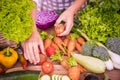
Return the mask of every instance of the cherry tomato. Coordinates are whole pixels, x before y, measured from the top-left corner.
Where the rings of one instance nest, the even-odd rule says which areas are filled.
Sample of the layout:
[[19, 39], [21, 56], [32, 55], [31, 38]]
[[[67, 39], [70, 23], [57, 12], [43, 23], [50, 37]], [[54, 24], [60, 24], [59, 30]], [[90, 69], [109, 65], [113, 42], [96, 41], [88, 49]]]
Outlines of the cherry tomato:
[[40, 57], [40, 62], [38, 64], [40, 65], [47, 61], [47, 59], [46, 55], [41, 53], [40, 55], [39, 53]]
[[54, 68], [53, 64], [54, 63], [50, 62], [47, 61], [42, 64], [42, 69], [43, 73], [48, 74], [53, 72]]
[[50, 58], [50, 56], [55, 54], [56, 52], [56, 48], [52, 46], [50, 46], [46, 48], [46, 52], [47, 56], [49, 56]]

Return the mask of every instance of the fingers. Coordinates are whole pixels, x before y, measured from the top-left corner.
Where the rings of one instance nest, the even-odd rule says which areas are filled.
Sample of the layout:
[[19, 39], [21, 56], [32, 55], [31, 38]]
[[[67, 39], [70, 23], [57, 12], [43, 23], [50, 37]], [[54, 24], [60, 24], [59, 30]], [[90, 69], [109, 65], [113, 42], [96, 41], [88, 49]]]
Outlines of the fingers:
[[69, 34], [73, 26], [73, 22], [72, 21], [68, 21], [66, 24], [66, 27], [65, 31], [60, 34], [57, 35], [59, 36], [64, 36]]
[[29, 61], [31, 63], [37, 64], [40, 60], [39, 53], [39, 49], [37, 44], [35, 43], [30, 43], [28, 44], [29, 43], [25, 44], [24, 45], [23, 49], [24, 47], [24, 55], [25, 59]]

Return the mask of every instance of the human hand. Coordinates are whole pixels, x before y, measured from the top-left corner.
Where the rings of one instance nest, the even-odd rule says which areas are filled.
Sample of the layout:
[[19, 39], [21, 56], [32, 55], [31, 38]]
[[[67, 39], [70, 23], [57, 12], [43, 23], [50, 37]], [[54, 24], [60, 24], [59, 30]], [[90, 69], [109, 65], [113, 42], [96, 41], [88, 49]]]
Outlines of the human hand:
[[40, 56], [39, 55], [41, 51], [44, 55], [45, 51], [44, 53], [44, 47], [43, 42], [38, 32], [36, 31], [38, 30], [34, 31], [33, 31], [32, 35], [23, 43], [24, 55], [26, 59], [26, 60], [30, 61], [30, 63], [38, 64], [36, 63], [40, 62]]
[[67, 9], [67, 10], [64, 11], [59, 17], [56, 21], [55, 26], [54, 24], [55, 28], [58, 24], [60, 24], [61, 21], [65, 21], [65, 27], [66, 25], [65, 31], [60, 34], [57, 35], [60, 36], [64, 36], [69, 34], [73, 26], [74, 13]]

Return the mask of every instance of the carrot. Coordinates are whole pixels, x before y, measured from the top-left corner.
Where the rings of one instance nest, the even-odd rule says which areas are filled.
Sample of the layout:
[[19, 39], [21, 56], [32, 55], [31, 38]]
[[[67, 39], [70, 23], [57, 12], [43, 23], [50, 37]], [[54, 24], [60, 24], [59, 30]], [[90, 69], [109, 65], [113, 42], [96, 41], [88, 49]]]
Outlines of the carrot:
[[44, 41], [44, 47], [46, 51], [46, 48], [50, 46], [52, 44], [52, 40], [50, 38], [46, 38]]
[[87, 71], [85, 68], [80, 65], [78, 65], [81, 73], [82, 73]]
[[64, 59], [60, 62], [63, 67], [68, 70], [70, 67], [67, 62], [68, 57], [64, 57]]
[[53, 41], [51, 45], [52, 46], [56, 48], [56, 50], [59, 50], [59, 47], [57, 45], [57, 43], [56, 45]]
[[80, 69], [78, 65], [76, 66], [70, 67], [68, 71], [68, 74], [71, 79], [72, 80], [80, 80]]
[[86, 44], [85, 43], [85, 41], [82, 37], [78, 37], [80, 38], [77, 38], [78, 43], [82, 45]]
[[54, 29], [56, 34], [60, 34], [60, 33], [64, 32], [65, 29], [65, 25], [61, 23], [59, 24], [54, 28], [56, 29]]
[[72, 53], [75, 49], [75, 45], [76, 41], [74, 38], [74, 40], [70, 40], [68, 44], [67, 49], [68, 50], [67, 53], [70, 58], [71, 51]]
[[65, 38], [63, 42], [64, 42], [64, 46], [67, 47], [68, 44], [70, 40], [71, 39]]
[[80, 44], [79, 45], [78, 41], [76, 41], [75, 46], [75, 47], [77, 50], [77, 51], [81, 53], [82, 52], [82, 48]]
[[61, 38], [57, 37], [54, 37], [54, 42], [58, 45], [59, 49], [61, 49], [62, 50], [65, 55], [66, 53], [66, 52], [63, 46], [64, 44]]

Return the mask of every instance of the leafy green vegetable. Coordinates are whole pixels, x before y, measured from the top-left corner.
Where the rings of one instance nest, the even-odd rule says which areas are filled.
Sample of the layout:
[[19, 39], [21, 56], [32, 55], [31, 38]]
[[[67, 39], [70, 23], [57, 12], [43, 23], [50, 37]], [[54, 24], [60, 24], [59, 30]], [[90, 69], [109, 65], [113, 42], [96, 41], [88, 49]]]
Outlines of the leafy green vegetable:
[[71, 56], [67, 61], [68, 65], [72, 66], [76, 66], [77, 64], [77, 62], [73, 56]]
[[0, 3], [1, 4], [0, 9], [0, 31], [4, 36], [4, 37], [14, 41], [18, 43], [19, 42], [21, 42], [28, 38], [31, 34], [32, 33], [32, 29], [33, 21], [30, 15], [30, 12], [34, 6], [34, 3], [30, 0], [11, 0], [5, 1], [7, 0], [2, 0]]
[[76, 15], [78, 18], [77, 26], [80, 26], [80, 28], [83, 32], [87, 34], [90, 39], [95, 40], [100, 42], [105, 43], [106, 40], [110, 37], [120, 37], [120, 13], [118, 13], [118, 10], [120, 10], [120, 0], [100, 0], [102, 1], [97, 3], [98, 0], [97, 1], [95, 0], [97, 2], [92, 2], [88, 3], [87, 7], [81, 11], [81, 12]]
[[60, 51], [61, 50], [57, 50], [55, 55], [50, 56], [50, 59], [53, 61], [62, 61], [63, 59], [63, 57]]
[[40, 34], [41, 38], [44, 40], [47, 36], [47, 32], [46, 31], [42, 31]]

